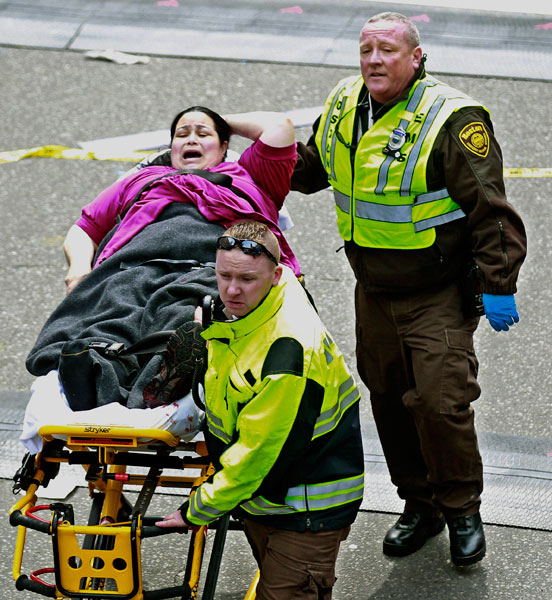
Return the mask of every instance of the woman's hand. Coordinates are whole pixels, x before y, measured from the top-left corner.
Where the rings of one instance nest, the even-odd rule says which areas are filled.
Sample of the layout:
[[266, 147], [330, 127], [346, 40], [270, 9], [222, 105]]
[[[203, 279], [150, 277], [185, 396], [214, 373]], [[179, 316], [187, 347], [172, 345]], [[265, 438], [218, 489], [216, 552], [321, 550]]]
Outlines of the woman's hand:
[[70, 293], [86, 275], [91, 272], [91, 268], [83, 270], [79, 270], [72, 266], [69, 268], [65, 277], [66, 295]]
[[295, 140], [293, 122], [282, 113], [272, 112], [260, 112], [255, 112], [225, 115], [224, 118], [230, 126], [232, 134], [239, 135], [245, 137], [254, 141], [260, 139], [266, 144], [273, 147], [284, 147], [293, 144]]
[[73, 225], [69, 230], [66, 236], [63, 247], [65, 255], [69, 268], [65, 277], [66, 293], [70, 293], [76, 286], [92, 269], [92, 262], [97, 246], [85, 231], [76, 225]]

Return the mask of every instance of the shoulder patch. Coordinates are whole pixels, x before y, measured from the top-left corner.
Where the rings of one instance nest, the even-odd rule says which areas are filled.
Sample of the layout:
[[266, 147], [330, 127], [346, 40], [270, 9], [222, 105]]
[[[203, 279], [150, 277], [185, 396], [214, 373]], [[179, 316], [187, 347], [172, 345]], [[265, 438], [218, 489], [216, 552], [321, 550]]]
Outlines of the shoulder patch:
[[477, 156], [484, 158], [488, 155], [490, 143], [489, 142], [489, 136], [483, 122], [472, 122], [464, 127], [459, 134], [459, 139], [464, 147]]
[[281, 374], [283, 373], [303, 376], [303, 348], [297, 340], [292, 338], [284, 337], [276, 340], [271, 346], [267, 354], [263, 365], [261, 377], [262, 379], [267, 376], [273, 374]]

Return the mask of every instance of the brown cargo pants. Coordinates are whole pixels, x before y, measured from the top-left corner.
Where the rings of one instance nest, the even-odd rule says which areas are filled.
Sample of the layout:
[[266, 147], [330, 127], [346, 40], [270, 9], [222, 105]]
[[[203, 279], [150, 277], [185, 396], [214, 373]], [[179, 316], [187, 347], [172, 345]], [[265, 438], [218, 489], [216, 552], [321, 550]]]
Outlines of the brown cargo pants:
[[472, 514], [478, 511], [483, 483], [482, 464], [474, 424], [474, 414], [471, 403], [481, 395], [477, 379], [478, 364], [473, 347], [473, 335], [479, 319], [463, 317], [459, 287], [453, 283], [441, 289], [395, 297], [367, 294], [357, 282], [355, 297], [358, 372], [369, 390], [373, 414], [391, 477], [400, 497], [405, 500], [405, 509], [436, 514], [441, 512], [450, 517]]
[[273, 528], [247, 518], [244, 522], [245, 533], [260, 569], [261, 575], [256, 592], [256, 600], [331, 600], [333, 587], [335, 582], [335, 565], [341, 542], [347, 538], [351, 526], [331, 531], [303, 532], [287, 531]]

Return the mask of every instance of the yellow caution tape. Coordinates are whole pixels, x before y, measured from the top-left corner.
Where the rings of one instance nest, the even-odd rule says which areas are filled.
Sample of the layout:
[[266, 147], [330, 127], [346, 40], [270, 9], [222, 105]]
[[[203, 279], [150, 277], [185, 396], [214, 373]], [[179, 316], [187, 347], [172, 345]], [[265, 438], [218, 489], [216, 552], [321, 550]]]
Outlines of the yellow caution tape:
[[[0, 164], [4, 163], [15, 162], [25, 158], [36, 157], [40, 157], [75, 160], [91, 160], [129, 162], [138, 162], [152, 153], [148, 151], [133, 152], [123, 155], [116, 155], [105, 152], [93, 152], [82, 149], [65, 147], [57, 145], [48, 145], [39, 147], [9, 151], [0, 152]], [[552, 168], [504, 168], [504, 177], [511, 178], [545, 178], [552, 177]]]
[[130, 152], [124, 155], [115, 155], [104, 152], [93, 152], [82, 149], [65, 147], [57, 145], [48, 145], [39, 147], [9, 151], [0, 152], [0, 163], [15, 162], [25, 158], [36, 157], [40, 157], [75, 160], [105, 160], [125, 162], [138, 162], [152, 152]]
[[512, 178], [545, 178], [552, 177], [552, 168], [504, 168], [504, 176]]

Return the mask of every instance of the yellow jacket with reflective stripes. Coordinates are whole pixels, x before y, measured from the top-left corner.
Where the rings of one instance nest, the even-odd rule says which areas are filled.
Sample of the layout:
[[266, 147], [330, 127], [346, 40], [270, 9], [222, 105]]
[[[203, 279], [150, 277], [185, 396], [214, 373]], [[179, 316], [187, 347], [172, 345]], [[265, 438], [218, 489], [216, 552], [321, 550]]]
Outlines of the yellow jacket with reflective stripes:
[[[417, 249], [430, 247], [435, 241], [435, 226], [467, 216], [451, 198], [446, 189], [427, 191], [426, 171], [430, 155], [439, 132], [452, 113], [464, 107], [481, 105], [463, 93], [446, 85], [427, 74], [414, 83], [406, 99], [399, 102], [380, 118], [362, 136], [351, 160], [351, 150], [358, 99], [364, 84], [362, 77], [353, 76], [342, 80], [329, 95], [316, 135], [316, 143], [330, 182], [334, 190], [338, 228], [342, 237], [365, 247], [392, 249]], [[401, 130], [404, 144], [394, 151], [387, 147], [394, 130]]]
[[320, 320], [301, 285], [291, 271], [285, 267], [282, 278], [259, 306], [245, 317], [234, 321], [216, 321], [201, 334], [208, 340], [208, 368], [205, 378], [207, 442], [216, 470], [212, 478], [200, 486], [190, 500], [181, 510], [187, 521], [198, 525], [208, 523], [239, 506], [242, 516], [273, 524], [280, 529], [299, 530], [339, 529], [353, 522], [362, 499], [364, 466], [359, 418], [359, 392], [339, 350]]

